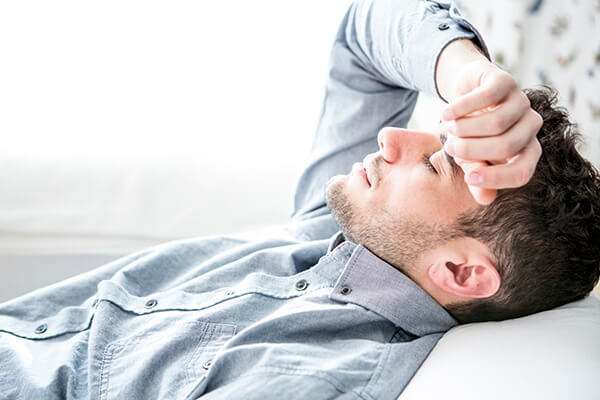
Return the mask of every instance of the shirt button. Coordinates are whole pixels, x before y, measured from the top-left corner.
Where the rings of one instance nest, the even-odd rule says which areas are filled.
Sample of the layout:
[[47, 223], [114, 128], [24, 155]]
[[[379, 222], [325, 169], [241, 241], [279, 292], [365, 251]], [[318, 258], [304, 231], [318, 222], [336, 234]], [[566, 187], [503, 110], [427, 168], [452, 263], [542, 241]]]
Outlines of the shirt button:
[[208, 360], [203, 363], [202, 368], [203, 368], [207, 370], [209, 369], [212, 364], [212, 361], [210, 360]]
[[145, 304], [145, 307], [148, 309], [154, 308], [157, 304], [157, 300], [153, 299], [150, 299], [152, 300], [148, 300]]
[[47, 324], [42, 324], [37, 327], [36, 328], [34, 332], [37, 334], [42, 334], [46, 332], [48, 327]]
[[301, 291], [305, 290], [308, 286], [308, 282], [305, 280], [298, 280], [300, 281], [296, 282], [295, 287], [297, 291]]
[[444, 31], [442, 30], [446, 30], [449, 29], [449, 25], [446, 23], [441, 23], [438, 25], [438, 29]]
[[345, 295], [349, 295], [351, 293], [352, 289], [350, 287], [344, 286], [341, 290], [341, 294]]

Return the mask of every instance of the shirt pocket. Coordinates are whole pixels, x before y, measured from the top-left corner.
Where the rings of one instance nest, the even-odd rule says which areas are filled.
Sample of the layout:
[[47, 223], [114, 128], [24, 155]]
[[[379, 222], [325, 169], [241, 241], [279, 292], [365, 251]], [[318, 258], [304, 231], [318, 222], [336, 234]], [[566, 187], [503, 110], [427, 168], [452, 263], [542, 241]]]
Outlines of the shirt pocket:
[[235, 325], [196, 321], [192, 322], [170, 324], [151, 333], [136, 336], [108, 344], [102, 352], [99, 371], [99, 400], [118, 399], [183, 399], [207, 372], [215, 355], [227, 341], [235, 335]]

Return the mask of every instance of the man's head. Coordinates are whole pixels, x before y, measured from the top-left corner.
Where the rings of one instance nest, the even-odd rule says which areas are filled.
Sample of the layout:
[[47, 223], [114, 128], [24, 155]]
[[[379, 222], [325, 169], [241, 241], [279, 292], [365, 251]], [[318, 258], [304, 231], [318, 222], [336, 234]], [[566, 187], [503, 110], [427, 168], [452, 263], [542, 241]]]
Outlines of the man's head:
[[537, 136], [544, 151], [533, 177], [528, 184], [520, 188], [499, 191], [496, 199], [490, 206], [480, 206], [473, 199], [463, 179], [462, 172], [442, 150], [442, 144], [437, 135], [392, 128], [383, 129], [378, 136], [381, 150], [366, 157], [363, 164], [355, 164], [350, 175], [333, 177], [327, 188], [327, 201], [348, 240], [362, 244], [383, 259], [407, 274], [443, 305], [461, 322], [512, 318], [544, 310], [584, 297], [593, 287], [600, 273], [600, 180], [594, 167], [580, 156], [576, 149], [579, 139], [565, 111], [555, 106], [555, 94], [549, 90], [527, 90], [527, 94], [533, 109], [542, 116], [544, 123]]

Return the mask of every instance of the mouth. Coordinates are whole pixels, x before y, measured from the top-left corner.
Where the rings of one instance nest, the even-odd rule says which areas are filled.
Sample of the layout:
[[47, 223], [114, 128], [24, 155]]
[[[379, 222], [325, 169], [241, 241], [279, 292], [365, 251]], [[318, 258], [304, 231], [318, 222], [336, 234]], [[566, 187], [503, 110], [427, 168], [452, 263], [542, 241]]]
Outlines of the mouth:
[[352, 168], [352, 172], [357, 174], [363, 177], [368, 185], [371, 186], [371, 183], [368, 176], [367, 170], [364, 165], [363, 163], [358, 162], [354, 164]]
[[371, 186], [376, 185], [379, 180], [379, 171], [380, 155], [369, 155], [363, 160], [365, 171], [365, 175], [368, 176], [369, 184]]
[[369, 186], [371, 186], [371, 184], [366, 167], [364, 166], [363, 165], [361, 173], [363, 174]]

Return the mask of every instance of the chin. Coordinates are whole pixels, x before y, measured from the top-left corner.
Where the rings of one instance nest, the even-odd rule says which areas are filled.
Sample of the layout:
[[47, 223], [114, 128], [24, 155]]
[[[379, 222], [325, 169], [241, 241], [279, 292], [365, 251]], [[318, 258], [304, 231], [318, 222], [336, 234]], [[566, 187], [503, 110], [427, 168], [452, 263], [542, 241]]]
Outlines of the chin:
[[329, 191], [331, 186], [337, 185], [341, 185], [345, 184], [348, 178], [348, 175], [347, 175], [339, 174], [341, 175], [336, 175], [330, 178], [327, 183], [326, 186], [326, 190]]
[[326, 202], [338, 224], [346, 239], [355, 242], [354, 236], [352, 233], [352, 227], [355, 222], [355, 217], [354, 208], [351, 202], [346, 183], [347, 179], [347, 175], [339, 175], [331, 178], [328, 182], [326, 189]]

